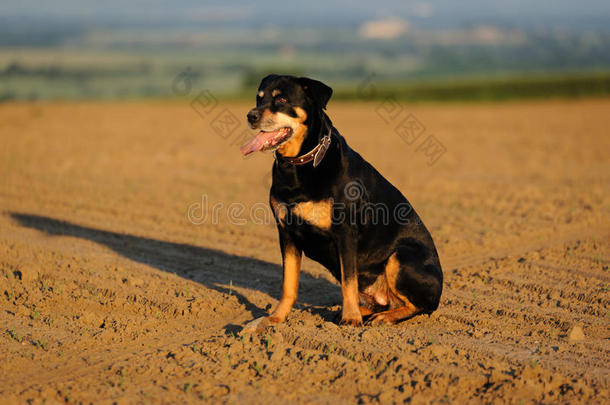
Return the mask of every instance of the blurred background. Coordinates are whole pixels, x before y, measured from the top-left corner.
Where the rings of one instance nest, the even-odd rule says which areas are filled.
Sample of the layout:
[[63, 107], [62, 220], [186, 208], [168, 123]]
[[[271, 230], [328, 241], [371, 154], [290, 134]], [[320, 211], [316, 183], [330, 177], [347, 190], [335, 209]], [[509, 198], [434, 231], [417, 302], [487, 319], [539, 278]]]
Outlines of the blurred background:
[[358, 98], [357, 87], [373, 79], [379, 91], [370, 96], [383, 97], [385, 90], [408, 100], [487, 99], [530, 97], [602, 95], [610, 93], [610, 2], [603, 0], [572, 1], [568, 0], [502, 0], [498, 1], [468, 0], [457, 2], [447, 0], [409, 1], [394, 0], [379, 2], [330, 0], [287, 3], [262, 0], [257, 2], [180, 0], [176, 1], [144, 0], [95, 2], [75, 0], [0, 2], [0, 100], [165, 98], [182, 96], [171, 84], [180, 72], [187, 72], [197, 87], [209, 89], [218, 98], [248, 98], [263, 75], [271, 71], [312, 76], [329, 83], [335, 88], [337, 98]]

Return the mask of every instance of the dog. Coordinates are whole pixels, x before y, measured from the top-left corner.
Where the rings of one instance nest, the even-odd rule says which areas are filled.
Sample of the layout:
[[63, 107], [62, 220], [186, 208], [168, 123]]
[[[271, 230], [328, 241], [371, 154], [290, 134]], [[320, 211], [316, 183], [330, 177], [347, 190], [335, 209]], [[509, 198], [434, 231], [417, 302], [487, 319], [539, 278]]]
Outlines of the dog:
[[342, 308], [340, 325], [363, 326], [363, 319], [369, 324], [393, 324], [423, 313], [431, 314], [438, 307], [442, 291], [443, 275], [435, 244], [429, 232], [403, 195], [370, 164], [351, 148], [333, 125], [325, 110], [333, 92], [329, 86], [310, 78], [271, 74], [262, 79], [256, 97], [256, 106], [246, 114], [250, 128], [261, 131], [240, 149], [243, 155], [259, 151], [273, 151], [274, 159], [269, 202], [276, 221], [282, 258], [283, 274], [282, 296], [278, 305], [268, 318], [268, 323], [284, 322], [296, 300], [301, 262], [303, 254], [325, 266], [341, 284]]

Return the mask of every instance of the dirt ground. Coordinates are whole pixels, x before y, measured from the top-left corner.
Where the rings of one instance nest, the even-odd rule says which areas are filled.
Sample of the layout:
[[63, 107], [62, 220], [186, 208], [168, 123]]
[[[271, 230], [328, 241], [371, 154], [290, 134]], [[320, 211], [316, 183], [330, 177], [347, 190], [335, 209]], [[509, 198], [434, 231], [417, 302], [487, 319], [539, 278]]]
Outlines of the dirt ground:
[[[328, 112], [348, 142], [406, 195], [431, 231], [438, 248], [446, 281], [439, 311], [391, 327], [340, 327], [333, 321], [340, 310], [340, 288], [325, 269], [308, 259], [304, 263], [298, 303], [287, 321], [260, 334], [242, 333], [243, 325], [266, 314], [277, 302], [281, 289], [280, 258], [276, 232], [267, 205], [271, 156], [263, 153], [244, 160], [238, 152], [249, 103], [221, 103], [213, 107], [185, 102], [0, 104], [0, 402], [11, 403], [321, 403], [608, 403], [610, 399], [610, 274], [608, 269], [610, 258], [610, 99], [476, 104], [401, 105], [401, 116], [413, 114], [425, 128], [417, 140], [401, 138], [395, 129], [401, 118], [388, 115], [388, 106], [372, 103], [330, 103]], [[446, 150], [433, 165], [420, 143], [432, 134]]]

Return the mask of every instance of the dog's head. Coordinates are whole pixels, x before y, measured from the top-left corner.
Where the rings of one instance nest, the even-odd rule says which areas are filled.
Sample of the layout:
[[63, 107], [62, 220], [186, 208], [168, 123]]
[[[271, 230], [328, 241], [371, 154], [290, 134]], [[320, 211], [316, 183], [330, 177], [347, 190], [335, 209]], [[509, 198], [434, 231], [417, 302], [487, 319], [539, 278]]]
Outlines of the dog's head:
[[260, 131], [249, 143], [241, 148], [242, 154], [247, 155], [256, 151], [276, 150], [285, 157], [292, 157], [298, 154], [307, 136], [314, 117], [319, 117], [326, 106], [332, 94], [332, 89], [319, 81], [307, 78], [272, 74], [262, 80], [256, 96], [256, 107], [249, 111], [247, 115], [249, 126]]

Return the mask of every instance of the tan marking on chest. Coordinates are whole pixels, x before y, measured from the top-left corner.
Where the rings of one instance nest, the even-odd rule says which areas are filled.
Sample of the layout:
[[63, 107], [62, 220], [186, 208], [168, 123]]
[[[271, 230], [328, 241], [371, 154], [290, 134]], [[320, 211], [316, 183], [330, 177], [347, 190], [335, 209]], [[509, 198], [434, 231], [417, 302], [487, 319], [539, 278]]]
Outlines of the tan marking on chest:
[[323, 229], [330, 229], [332, 224], [332, 216], [333, 200], [329, 199], [316, 202], [310, 201], [297, 204], [292, 208], [293, 215], [294, 214], [308, 223]]

